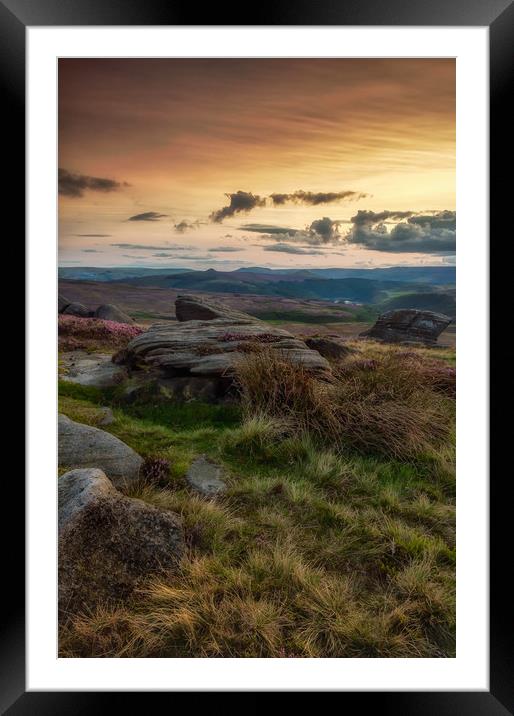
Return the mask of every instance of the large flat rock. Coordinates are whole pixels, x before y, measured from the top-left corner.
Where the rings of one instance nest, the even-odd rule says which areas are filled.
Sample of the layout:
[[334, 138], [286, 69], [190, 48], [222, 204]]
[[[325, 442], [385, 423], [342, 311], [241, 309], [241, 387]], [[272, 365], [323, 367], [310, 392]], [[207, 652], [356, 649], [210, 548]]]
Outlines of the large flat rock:
[[143, 460], [135, 451], [115, 436], [101, 429], [75, 422], [66, 416], [61, 414], [58, 423], [58, 466], [69, 468], [99, 468], [103, 470], [116, 487], [122, 488], [137, 480]]
[[[226, 377], [233, 375], [239, 361], [249, 352], [256, 352], [264, 347], [279, 351], [294, 363], [301, 364], [313, 372], [324, 373], [330, 372], [329, 362], [315, 350], [310, 349], [303, 341], [284, 330], [255, 319], [242, 313], [235, 314], [230, 309], [223, 315], [223, 306], [216, 304], [216, 315], [206, 320], [184, 320], [184, 314], [179, 322], [155, 323], [144, 333], [134, 338], [127, 347], [127, 363], [141, 367], [158, 367], [169, 375], [184, 375]], [[211, 312], [214, 304], [187, 297], [187, 307], [196, 306], [200, 312], [206, 307]], [[182, 296], [177, 302], [186, 300]]]
[[88, 353], [84, 351], [69, 351], [61, 354], [60, 358], [62, 369], [60, 377], [63, 380], [83, 385], [102, 388], [107, 387], [111, 387], [120, 383], [126, 376], [125, 370], [112, 362], [111, 355], [100, 353]]

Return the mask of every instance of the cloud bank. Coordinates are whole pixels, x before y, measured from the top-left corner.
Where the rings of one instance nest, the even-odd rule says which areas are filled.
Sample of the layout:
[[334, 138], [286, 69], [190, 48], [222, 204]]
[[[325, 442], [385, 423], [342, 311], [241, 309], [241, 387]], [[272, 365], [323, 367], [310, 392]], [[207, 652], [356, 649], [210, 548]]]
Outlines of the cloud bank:
[[[439, 254], [445, 252], [455, 251], [456, 241], [456, 212], [445, 210], [431, 213], [419, 214], [413, 211], [407, 212], [382, 211], [378, 213], [367, 211], [360, 211], [351, 219], [352, 225], [345, 238], [348, 243], [360, 245], [366, 248], [386, 252], [411, 252]], [[403, 219], [389, 231], [384, 222], [389, 219]]]

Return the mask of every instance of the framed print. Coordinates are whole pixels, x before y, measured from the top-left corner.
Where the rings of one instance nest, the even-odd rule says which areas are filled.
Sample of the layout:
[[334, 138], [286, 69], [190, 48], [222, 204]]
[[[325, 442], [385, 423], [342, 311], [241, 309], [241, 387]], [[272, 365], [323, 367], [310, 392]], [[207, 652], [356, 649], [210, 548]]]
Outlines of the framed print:
[[207, 9], [200, 24], [181, 3], [90, 3], [1, 2], [2, 64], [10, 146], [18, 148], [10, 167], [8, 215], [26, 218], [27, 332], [27, 474], [24, 500], [17, 482], [9, 504], [26, 505], [26, 593], [21, 555], [12, 550], [12, 605], [2, 642], [3, 706], [11, 714], [89, 712], [109, 692], [250, 692], [336, 691], [343, 700], [363, 699], [389, 713], [503, 713], [513, 709], [507, 594], [502, 579], [507, 561], [504, 481], [493, 468], [502, 446], [500, 427], [489, 434], [489, 404], [508, 414], [504, 385], [489, 383], [489, 332], [506, 304], [488, 290], [505, 286], [506, 260], [489, 264], [505, 211], [506, 185], [496, 179], [508, 161], [506, 94], [512, 57], [512, 5], [505, 1], [471, 8], [456, 3], [362, 4], [257, 7], [252, 21]]

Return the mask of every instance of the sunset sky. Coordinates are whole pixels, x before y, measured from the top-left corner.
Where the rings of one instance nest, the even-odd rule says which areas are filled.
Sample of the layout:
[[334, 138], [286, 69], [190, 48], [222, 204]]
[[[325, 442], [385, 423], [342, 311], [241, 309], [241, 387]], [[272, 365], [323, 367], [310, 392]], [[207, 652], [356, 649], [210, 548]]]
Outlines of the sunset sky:
[[263, 59], [60, 59], [59, 64], [59, 261], [62, 266], [143, 266], [234, 269], [243, 266], [292, 267], [355, 267], [453, 263], [455, 254], [455, 60]]

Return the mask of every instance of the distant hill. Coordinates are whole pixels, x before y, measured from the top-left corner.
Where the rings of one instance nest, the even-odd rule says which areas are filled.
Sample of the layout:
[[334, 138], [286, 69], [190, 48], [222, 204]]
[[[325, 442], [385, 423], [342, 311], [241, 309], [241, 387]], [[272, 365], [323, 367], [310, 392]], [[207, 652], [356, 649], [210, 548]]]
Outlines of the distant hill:
[[[327, 279], [362, 278], [378, 280], [399, 281], [413, 283], [421, 283], [435, 285], [455, 285], [456, 271], [455, 266], [428, 266], [409, 267], [399, 266], [401, 267], [377, 268], [362, 269], [356, 268], [333, 268], [321, 269], [315, 268], [307, 270], [309, 274]], [[295, 269], [272, 270], [274, 274], [289, 275], [299, 272]], [[265, 272], [260, 268], [245, 269], [237, 269], [238, 272]]]
[[211, 269], [205, 271], [192, 271], [180, 274], [173, 273], [168, 275], [156, 274], [129, 279], [130, 284], [140, 286], [170, 288], [178, 290], [248, 295], [273, 296], [285, 298], [319, 299], [334, 301], [347, 300], [362, 303], [377, 303], [386, 299], [400, 290], [418, 291], [418, 284], [408, 284], [398, 281], [376, 280], [369, 278], [324, 278], [317, 276], [310, 271], [297, 271], [286, 274], [276, 272], [264, 274], [238, 271], [224, 272]]
[[102, 281], [106, 282], [138, 277], [155, 274], [155, 275], [187, 272], [191, 269], [177, 268], [165, 268], [167, 269], [141, 267], [59, 267], [58, 272], [59, 279], [70, 280]]

